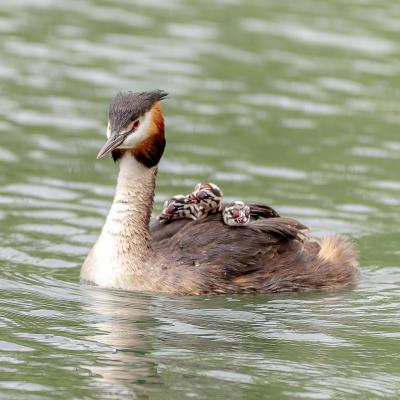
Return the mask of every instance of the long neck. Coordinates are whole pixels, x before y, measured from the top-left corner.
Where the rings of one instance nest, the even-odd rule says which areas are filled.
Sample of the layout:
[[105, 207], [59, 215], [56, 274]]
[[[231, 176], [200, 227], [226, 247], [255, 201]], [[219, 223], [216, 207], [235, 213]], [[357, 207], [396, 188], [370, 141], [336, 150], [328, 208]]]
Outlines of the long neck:
[[138, 162], [128, 150], [120, 159], [120, 167], [114, 200], [99, 238], [86, 259], [81, 270], [81, 279], [103, 286], [125, 288], [139, 287], [144, 285], [140, 278], [148, 267], [151, 267], [154, 255], [151, 245], [149, 225], [153, 199], [157, 167], [149, 168]]
[[115, 246], [114, 251], [122, 258], [128, 260], [131, 269], [142, 266], [152, 252], [149, 225], [152, 208], [157, 167], [149, 168], [138, 162], [128, 150], [122, 157], [119, 163], [120, 167], [114, 200], [102, 231], [101, 235], [106, 235], [114, 238]]

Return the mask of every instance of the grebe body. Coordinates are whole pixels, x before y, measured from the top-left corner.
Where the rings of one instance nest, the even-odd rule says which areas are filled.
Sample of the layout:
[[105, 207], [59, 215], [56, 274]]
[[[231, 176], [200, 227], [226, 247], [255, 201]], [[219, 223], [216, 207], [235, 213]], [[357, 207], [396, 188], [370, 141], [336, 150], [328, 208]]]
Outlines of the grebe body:
[[307, 237], [307, 227], [292, 218], [272, 217], [274, 210], [259, 204], [250, 204], [251, 222], [244, 226], [229, 226], [224, 223], [222, 212], [211, 213], [199, 219], [176, 219], [167, 224], [156, 223], [149, 226], [158, 164], [165, 148], [164, 121], [160, 103], [167, 95], [161, 91], [137, 93], [120, 93], [111, 101], [106, 142], [98, 154], [98, 159], [110, 153], [119, 164], [119, 171], [114, 200], [99, 237], [86, 259], [81, 269], [81, 279], [85, 282], [111, 288], [146, 291], [170, 294], [247, 293], [261, 292], [266, 293], [315, 289], [325, 289], [330, 290], [356, 283], [358, 278], [357, 256], [352, 244], [347, 239], [333, 235], [318, 240]]

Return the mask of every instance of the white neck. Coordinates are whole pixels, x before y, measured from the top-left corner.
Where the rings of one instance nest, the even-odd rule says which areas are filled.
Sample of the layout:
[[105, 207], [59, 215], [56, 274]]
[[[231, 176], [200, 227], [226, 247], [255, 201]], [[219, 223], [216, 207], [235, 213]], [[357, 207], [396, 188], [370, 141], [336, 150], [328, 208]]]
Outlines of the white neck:
[[130, 152], [126, 152], [120, 160], [120, 167], [114, 200], [99, 238], [86, 259], [81, 271], [81, 279], [103, 286], [114, 287], [122, 287], [134, 284], [132, 281], [149, 262], [153, 256], [150, 237], [149, 224], [153, 199], [157, 167], [147, 168], [136, 160]]

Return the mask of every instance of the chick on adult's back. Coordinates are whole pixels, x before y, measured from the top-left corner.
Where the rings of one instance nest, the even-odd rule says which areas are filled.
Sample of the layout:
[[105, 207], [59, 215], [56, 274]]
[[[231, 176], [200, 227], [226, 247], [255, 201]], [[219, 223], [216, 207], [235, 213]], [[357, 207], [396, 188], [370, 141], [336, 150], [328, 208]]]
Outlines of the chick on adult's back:
[[292, 291], [310, 289], [332, 289], [356, 283], [358, 277], [357, 256], [350, 242], [338, 236], [329, 236], [320, 240], [310, 239], [305, 235], [306, 227], [294, 219], [286, 218], [260, 218], [244, 226], [229, 226], [223, 223], [221, 211], [198, 220], [176, 220], [168, 224], [149, 226], [158, 164], [165, 146], [164, 121], [160, 101], [166, 97], [166, 93], [158, 90], [141, 93], [120, 93], [111, 101], [106, 142], [98, 154], [99, 158], [111, 153], [115, 161], [119, 161], [119, 172], [114, 200], [100, 235], [81, 268], [81, 279], [86, 282], [112, 288], [147, 291], [174, 294], [235, 293]]

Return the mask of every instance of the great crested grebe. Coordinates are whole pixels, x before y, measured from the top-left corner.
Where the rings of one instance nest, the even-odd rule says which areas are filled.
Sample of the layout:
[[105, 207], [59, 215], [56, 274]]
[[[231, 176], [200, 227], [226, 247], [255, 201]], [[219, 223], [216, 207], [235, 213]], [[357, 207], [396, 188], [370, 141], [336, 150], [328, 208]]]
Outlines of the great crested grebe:
[[262, 205], [250, 205], [253, 213], [261, 216], [245, 226], [234, 227], [223, 224], [221, 213], [215, 213], [198, 220], [180, 219], [167, 224], [156, 222], [154, 226], [149, 227], [158, 163], [165, 148], [164, 121], [160, 103], [166, 96], [165, 92], [157, 90], [143, 93], [118, 93], [110, 104], [107, 141], [98, 153], [98, 159], [110, 153], [120, 163], [114, 200], [99, 237], [86, 259], [81, 270], [82, 281], [106, 287], [174, 294], [238, 293], [293, 291], [311, 289], [332, 289], [356, 283], [359, 275], [356, 254], [350, 242], [338, 236], [328, 236], [320, 240], [308, 238], [305, 234], [307, 227], [292, 218], [262, 218], [269, 213], [268, 208]]
[[193, 216], [197, 213], [193, 213], [187, 200], [187, 196], [180, 194], [178, 194], [169, 199], [165, 201], [162, 212], [158, 215], [156, 219], [161, 223], [166, 223], [174, 220], [187, 218], [192, 219], [197, 219]]
[[222, 216], [225, 224], [231, 226], [244, 226], [249, 224], [251, 217], [250, 206], [241, 201], [235, 201], [234, 203], [226, 205], [223, 209]]
[[178, 219], [183, 219], [187, 218], [196, 220], [205, 217], [210, 214], [220, 211], [222, 207], [223, 194], [221, 190], [217, 185], [210, 183], [198, 183], [190, 194], [186, 195], [178, 194], [165, 201], [162, 212], [157, 218], [157, 220], [163, 223]]
[[188, 202], [199, 205], [200, 211], [210, 214], [221, 211], [223, 204], [223, 193], [221, 189], [216, 184], [210, 183], [198, 183], [195, 187], [193, 191], [188, 195]]
[[157, 218], [160, 222], [167, 222], [178, 219], [183, 219], [187, 218], [196, 220], [205, 217], [210, 214], [220, 211], [222, 207], [223, 194], [221, 190], [217, 185], [210, 183], [198, 183], [190, 194], [186, 195], [178, 194], [165, 201], [163, 209], [161, 213]]

